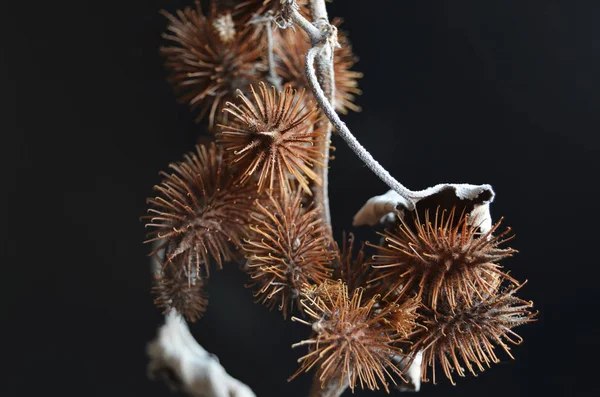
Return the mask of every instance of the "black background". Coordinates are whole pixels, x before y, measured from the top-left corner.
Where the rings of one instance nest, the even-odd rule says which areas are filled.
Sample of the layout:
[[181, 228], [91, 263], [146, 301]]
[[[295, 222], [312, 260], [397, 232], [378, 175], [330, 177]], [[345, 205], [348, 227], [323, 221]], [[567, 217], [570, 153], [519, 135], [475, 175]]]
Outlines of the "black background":
[[[518, 235], [512, 246], [521, 252], [505, 264], [516, 278], [529, 281], [520, 296], [533, 300], [540, 313], [538, 322], [517, 329], [526, 341], [513, 349], [515, 362], [503, 355], [503, 362], [477, 377], [461, 378], [455, 388], [446, 381], [423, 387], [422, 396], [597, 396], [598, 338], [598, 229], [597, 224], [600, 81], [600, 1], [351, 1], [337, 0], [329, 6], [332, 16], [343, 16], [365, 77], [361, 82], [363, 112], [344, 117], [352, 131], [382, 164], [407, 186], [416, 190], [442, 182], [492, 183], [498, 195], [491, 209], [495, 220], [502, 216]], [[168, 396], [167, 387], [146, 379], [145, 343], [153, 338], [162, 318], [149, 297], [150, 277], [143, 225], [139, 220], [159, 170], [191, 149], [200, 131], [186, 107], [176, 104], [157, 53], [166, 20], [157, 13], [162, 8], [173, 11], [187, 2], [136, 0], [116, 2], [10, 2], [0, 11], [0, 123], [2, 174], [2, 252], [3, 334], [1, 395]], [[253, 303], [244, 275], [233, 264], [210, 278], [211, 305], [204, 319], [191, 327], [203, 346], [217, 355], [229, 372], [251, 386], [258, 396], [304, 396], [309, 388], [309, 375], [287, 383], [301, 353], [289, 347], [309, 334], [307, 328]], [[351, 228], [352, 216], [369, 197], [386, 192], [386, 187], [336, 138], [337, 153], [330, 172], [332, 210], [336, 236]], [[375, 240], [373, 231], [360, 228], [359, 237]]]

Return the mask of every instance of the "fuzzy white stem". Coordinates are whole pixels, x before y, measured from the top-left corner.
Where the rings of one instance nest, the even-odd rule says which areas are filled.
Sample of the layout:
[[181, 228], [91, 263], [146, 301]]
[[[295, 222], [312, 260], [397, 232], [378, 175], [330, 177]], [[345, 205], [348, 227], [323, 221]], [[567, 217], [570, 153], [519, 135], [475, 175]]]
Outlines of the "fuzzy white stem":
[[[180, 390], [191, 396], [206, 397], [256, 397], [249, 387], [235, 378], [231, 377], [221, 365], [216, 357], [201, 347], [190, 332], [185, 320], [173, 310], [165, 316], [165, 324], [159, 328], [156, 338], [147, 345], [147, 353], [150, 359], [147, 369], [149, 378], [153, 379], [158, 378], [161, 374], [176, 375], [177, 384], [173, 384], [171, 377], [162, 377], [172, 389]], [[164, 256], [164, 250], [159, 250], [157, 256], [151, 257], [151, 272], [158, 275], [161, 271], [161, 262], [157, 259]], [[162, 241], [154, 241], [153, 248], [159, 247]]]
[[398, 181], [377, 161], [373, 157], [359, 142], [340, 118], [331, 104], [327, 99], [317, 79], [314, 65], [315, 57], [319, 51], [323, 51], [328, 44], [323, 44], [322, 46], [312, 47], [308, 52], [305, 65], [309, 83], [318, 102], [324, 113], [331, 122], [340, 135], [355, 153], [378, 177], [392, 189], [409, 201], [410, 210], [414, 209], [413, 197], [411, 191], [405, 187]]
[[170, 313], [165, 318], [165, 323], [159, 330], [156, 339], [148, 344], [147, 350], [150, 360], [148, 367], [148, 374], [151, 379], [162, 373], [175, 374], [179, 384], [170, 386], [183, 391], [190, 396], [207, 397], [257, 397], [248, 386], [229, 375], [214, 356], [209, 353], [199, 345], [191, 334], [184, 319], [175, 313]]

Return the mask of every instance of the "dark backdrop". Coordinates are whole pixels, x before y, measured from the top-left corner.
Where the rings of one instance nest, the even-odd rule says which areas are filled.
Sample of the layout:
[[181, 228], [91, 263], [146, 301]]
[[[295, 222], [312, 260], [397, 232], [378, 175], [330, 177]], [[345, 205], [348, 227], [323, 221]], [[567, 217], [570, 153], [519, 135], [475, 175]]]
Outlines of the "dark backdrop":
[[[456, 388], [443, 380], [439, 386], [424, 385], [423, 396], [600, 396], [596, 372], [598, 351], [596, 273], [598, 262], [597, 194], [600, 81], [600, 1], [350, 1], [338, 0], [330, 6], [332, 16], [343, 16], [365, 77], [361, 82], [363, 112], [344, 117], [351, 129], [376, 158], [407, 186], [416, 190], [441, 182], [491, 183], [498, 194], [491, 211], [496, 220], [502, 215], [517, 234], [513, 246], [521, 252], [506, 263], [516, 278], [529, 281], [520, 295], [533, 300], [540, 312], [538, 322], [518, 329], [526, 342], [513, 349], [516, 360], [507, 359], [479, 376], [460, 379]], [[139, 221], [159, 170], [191, 149], [200, 130], [185, 107], [176, 104], [157, 53], [165, 21], [157, 11], [185, 5], [180, 1], [133, 0], [114, 2], [10, 2], [0, 11], [0, 135], [2, 139], [2, 287], [4, 310], [2, 323], [4, 372], [0, 395], [165, 396], [166, 386], [146, 380], [145, 344], [153, 337], [162, 317], [149, 297], [150, 278], [143, 226]], [[233, 265], [210, 277], [211, 304], [204, 319], [191, 328], [204, 346], [219, 357], [229, 372], [251, 386], [259, 396], [304, 396], [309, 386], [308, 375], [287, 384], [300, 353], [289, 346], [307, 335], [307, 328], [253, 303], [250, 291], [243, 288], [247, 278]], [[331, 202], [336, 236], [351, 228], [352, 215], [370, 197], [388, 189], [336, 138], [336, 158], [331, 167]], [[360, 229], [360, 237], [374, 239], [372, 232]]]

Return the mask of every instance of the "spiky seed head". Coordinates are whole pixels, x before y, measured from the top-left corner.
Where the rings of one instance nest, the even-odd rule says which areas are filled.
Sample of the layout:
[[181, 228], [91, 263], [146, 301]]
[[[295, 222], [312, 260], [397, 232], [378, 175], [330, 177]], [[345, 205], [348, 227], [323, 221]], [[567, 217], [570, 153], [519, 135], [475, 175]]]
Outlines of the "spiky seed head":
[[363, 291], [360, 287], [350, 294], [346, 285], [340, 281], [336, 282], [329, 280], [320, 285], [307, 286], [303, 293], [302, 305], [309, 321], [296, 318], [292, 318], [313, 328], [313, 338], [292, 345], [294, 347], [309, 345], [309, 353], [299, 359], [301, 366], [291, 379], [317, 365], [319, 366], [319, 380], [323, 383], [339, 380], [340, 386], [346, 380], [353, 391], [356, 386], [376, 390], [382, 387], [389, 392], [388, 380], [396, 385], [396, 377], [402, 378], [402, 373], [392, 361], [392, 357], [403, 355], [402, 349], [397, 346], [402, 340], [402, 335], [388, 317], [398, 306], [394, 304], [381, 305], [377, 298], [363, 299]]
[[215, 5], [211, 3], [213, 12], [206, 16], [202, 13], [199, 2], [196, 2], [196, 7], [187, 7], [172, 14], [162, 10], [162, 14], [169, 20], [167, 31], [162, 37], [170, 43], [160, 48], [161, 53], [165, 58], [165, 66], [169, 74], [168, 79], [173, 86], [180, 103], [188, 104], [193, 111], [200, 110], [196, 119], [198, 123], [209, 111], [209, 126], [213, 127], [217, 115], [226, 101], [232, 98], [238, 89], [245, 90], [247, 86], [256, 80], [265, 68], [261, 59], [263, 48], [251, 39], [252, 25], [237, 31], [233, 30], [226, 13], [217, 15]]
[[257, 203], [257, 213], [252, 216], [252, 223], [249, 236], [243, 246], [247, 258], [246, 267], [252, 281], [250, 285], [258, 287], [254, 295], [271, 309], [276, 306], [282, 311], [284, 318], [287, 318], [288, 312], [293, 310], [298, 301], [301, 288], [305, 283], [320, 283], [331, 276], [331, 262], [335, 255], [330, 238], [319, 208], [304, 207], [302, 203], [302, 191], [298, 190], [293, 196], [271, 197], [266, 203]]
[[437, 310], [427, 308], [422, 311], [421, 323], [426, 327], [420, 329], [413, 346], [414, 353], [423, 349], [422, 380], [428, 382], [427, 373], [430, 367], [433, 374], [433, 383], [436, 383], [435, 366], [440, 363], [447, 378], [454, 384], [453, 373], [461, 377], [465, 376], [465, 367], [474, 375], [495, 363], [500, 361], [495, 352], [495, 345], [499, 345], [512, 359], [509, 344], [517, 345], [522, 342], [522, 338], [512, 330], [516, 326], [533, 321], [536, 314], [531, 311], [532, 303], [516, 297], [515, 293], [523, 284], [517, 287], [513, 285], [503, 290], [483, 297], [473, 293], [470, 302], [461, 298], [453, 308], [448, 304], [439, 305]]
[[165, 313], [173, 309], [183, 316], [188, 322], [194, 322], [201, 318], [205, 311], [208, 305], [208, 295], [204, 290], [204, 281], [200, 275], [196, 275], [194, 271], [190, 272], [195, 275], [189, 278], [189, 273], [184, 266], [170, 266], [155, 274], [152, 290], [155, 305], [160, 308], [164, 309]]
[[228, 124], [220, 125], [221, 131], [218, 135], [217, 141], [229, 155], [229, 161], [233, 164], [239, 165], [244, 171], [241, 175], [240, 183], [246, 183], [252, 176], [257, 175], [257, 186], [259, 193], [267, 189], [273, 191], [278, 185], [284, 194], [289, 194], [293, 189], [291, 178], [300, 185], [307, 194], [311, 194], [309, 179], [321, 184], [321, 179], [313, 169], [314, 166], [323, 166], [323, 147], [327, 142], [325, 129], [315, 127], [319, 118], [316, 106], [312, 102], [308, 101], [304, 92], [298, 93], [289, 86], [282, 92], [277, 92], [274, 87], [268, 89], [262, 81], [258, 86], [258, 92], [251, 86], [251, 99], [240, 93], [241, 104], [228, 103], [224, 111], [233, 116]]
[[148, 216], [145, 216], [146, 226], [153, 229], [146, 242], [159, 241], [152, 255], [164, 249], [163, 267], [174, 266], [184, 269], [190, 276], [193, 272], [200, 275], [200, 265], [204, 264], [207, 277], [209, 273], [209, 263], [214, 262], [221, 268], [223, 261], [231, 260], [233, 255], [230, 245], [240, 246], [249, 218], [254, 206], [253, 202], [255, 195], [253, 189], [235, 186], [231, 169], [225, 167], [222, 154], [212, 143], [209, 147], [197, 145], [195, 151], [184, 156], [184, 160], [170, 165], [172, 173], [160, 172], [163, 179], [160, 185], [155, 186], [158, 195], [147, 200], [149, 205]]
[[[279, 30], [275, 36], [274, 54], [277, 63], [276, 68], [277, 74], [282, 78], [284, 83], [288, 84], [297, 89], [309, 88], [305, 70], [305, 55], [312, 45], [305, 32], [295, 32], [290, 29], [285, 30]], [[333, 62], [335, 85], [335, 107], [337, 111], [346, 115], [348, 110], [359, 111], [362, 109], [354, 103], [357, 96], [363, 92], [358, 88], [358, 80], [363, 77], [363, 73], [352, 70], [358, 59], [352, 52], [352, 46], [346, 34], [338, 29], [338, 40], [340, 47], [335, 49]], [[334, 25], [342, 24], [340, 19], [332, 21]]]
[[405, 293], [413, 291], [430, 307], [435, 310], [440, 301], [447, 301], [453, 307], [460, 299], [466, 299], [468, 304], [473, 294], [493, 293], [499, 279], [508, 279], [517, 284], [517, 281], [501, 271], [497, 262], [514, 254], [515, 250], [508, 248], [504, 249], [498, 248], [501, 244], [509, 240], [510, 228], [494, 236], [501, 223], [501, 219], [489, 232], [483, 234], [479, 233], [477, 226], [470, 223], [465, 212], [457, 214], [454, 207], [449, 211], [437, 208], [432, 220], [428, 211], [423, 222], [417, 216], [413, 225], [409, 225], [400, 217], [400, 223], [394, 230], [381, 233], [385, 241], [380, 246], [368, 244], [378, 249], [379, 253], [373, 256], [372, 266], [378, 270], [376, 275], [370, 281], [384, 280], [388, 282], [388, 293], [400, 297]]

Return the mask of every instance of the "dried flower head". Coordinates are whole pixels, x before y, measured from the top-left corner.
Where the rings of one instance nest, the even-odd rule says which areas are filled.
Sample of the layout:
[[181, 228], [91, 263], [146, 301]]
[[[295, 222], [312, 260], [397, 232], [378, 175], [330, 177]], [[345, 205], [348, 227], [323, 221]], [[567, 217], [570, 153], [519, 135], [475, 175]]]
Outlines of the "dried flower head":
[[335, 254], [332, 248], [332, 244], [319, 209], [315, 208], [304, 208], [302, 204], [302, 193], [299, 189], [293, 196], [283, 196], [278, 199], [271, 196], [267, 204], [257, 203], [258, 211], [253, 217], [255, 224], [250, 227], [252, 233], [243, 246], [247, 259], [246, 267], [254, 285], [259, 287], [255, 294], [259, 301], [272, 308], [277, 304], [285, 319], [297, 302], [301, 288], [305, 283], [320, 283], [331, 276], [331, 262]]
[[170, 164], [172, 174], [161, 172], [163, 179], [161, 184], [155, 187], [159, 195], [148, 200], [149, 206], [146, 227], [154, 228], [146, 242], [160, 241], [153, 254], [165, 248], [163, 266], [177, 266], [185, 269], [190, 278], [193, 273], [200, 275], [200, 264], [204, 264], [208, 276], [211, 259], [221, 267], [223, 262], [232, 259], [231, 243], [239, 246], [253, 207], [253, 192], [247, 188], [235, 186], [231, 170], [225, 168], [221, 152], [213, 144], [208, 147], [197, 145], [195, 153], [190, 153], [184, 157], [184, 161]]
[[208, 303], [208, 296], [204, 289], [204, 281], [199, 275], [191, 277], [185, 266], [169, 266], [154, 276], [154, 281], [152, 289], [152, 293], [155, 298], [154, 302], [156, 306], [165, 310], [165, 313], [173, 309], [186, 318], [187, 321], [194, 322], [201, 318], [207, 307]]
[[389, 284], [389, 293], [397, 293], [398, 298], [408, 291], [415, 291], [425, 304], [435, 310], [440, 300], [447, 300], [451, 306], [455, 306], [461, 297], [469, 302], [473, 294], [479, 295], [483, 292], [493, 293], [498, 277], [505, 278], [517, 283], [514, 279], [502, 272], [496, 262], [515, 253], [513, 249], [502, 249], [498, 246], [509, 240], [510, 227], [498, 235], [493, 235], [499, 227], [501, 220], [488, 232], [483, 234], [478, 232], [478, 227], [470, 223], [464, 211], [458, 217], [454, 207], [449, 212], [438, 208], [432, 222], [427, 210], [424, 223], [416, 216], [414, 227], [410, 227], [402, 218], [396, 230], [383, 232], [384, 242], [381, 246], [371, 245], [378, 249], [379, 254], [373, 256], [373, 267], [379, 269], [379, 273], [373, 280], [386, 280]]
[[392, 304], [381, 307], [375, 297], [371, 299], [363, 299], [363, 290], [359, 288], [349, 295], [347, 286], [342, 282], [325, 281], [322, 285], [309, 287], [304, 291], [301, 303], [310, 321], [292, 318], [312, 327], [313, 335], [311, 339], [294, 344], [293, 347], [309, 345], [309, 353], [299, 359], [301, 366], [291, 379], [319, 364], [319, 379], [323, 385], [327, 382], [338, 380], [341, 386], [346, 380], [353, 391], [358, 384], [362, 389], [378, 390], [381, 386], [389, 392], [388, 379], [396, 384], [395, 376], [402, 378], [402, 374], [392, 361], [392, 357], [403, 355], [402, 351], [397, 345], [402, 339], [402, 335], [388, 319], [388, 315], [398, 307]]
[[[295, 32], [289, 29], [280, 31], [275, 36], [275, 43], [274, 52], [277, 61], [276, 70], [278, 75], [283, 79], [284, 83], [289, 84], [296, 89], [309, 88], [305, 70], [305, 56], [311, 46], [308, 36], [303, 32]], [[333, 62], [335, 85], [335, 109], [342, 114], [347, 114], [348, 110], [359, 111], [362, 109], [354, 103], [356, 96], [362, 93], [358, 86], [358, 79], [363, 77], [363, 73], [351, 70], [358, 59], [353, 53], [350, 41], [343, 32], [338, 31], [338, 41], [341, 47], [335, 49]], [[342, 22], [338, 19], [334, 24], [338, 25]]]
[[421, 331], [413, 347], [413, 352], [423, 350], [422, 381], [428, 381], [427, 376], [428, 367], [431, 367], [433, 374], [433, 383], [436, 383], [435, 362], [441, 363], [445, 375], [454, 385], [453, 372], [462, 377], [466, 375], [463, 365], [474, 375], [484, 370], [484, 365], [490, 367], [490, 363], [498, 363], [499, 360], [494, 351], [496, 343], [513, 359], [507, 342], [516, 345], [522, 343], [522, 338], [511, 329], [517, 326], [532, 321], [535, 314], [530, 311], [532, 304], [513, 295], [520, 287], [511, 286], [507, 289], [482, 298], [476, 294], [472, 294], [471, 303], [461, 298], [453, 308], [447, 304], [439, 305], [437, 311], [430, 309], [422, 310], [422, 324], [428, 329]]
[[187, 7], [183, 10], [178, 10], [175, 15], [162, 11], [169, 21], [167, 32], [162, 36], [171, 43], [161, 48], [160, 52], [165, 58], [165, 66], [169, 73], [168, 81], [174, 85], [179, 102], [189, 104], [192, 110], [199, 108], [200, 112], [196, 121], [200, 121], [209, 111], [209, 125], [213, 128], [215, 116], [227, 99], [231, 99], [238, 88], [244, 90], [259, 77], [264, 68], [261, 58], [263, 48], [251, 39], [251, 26], [237, 32], [231, 21], [231, 15], [226, 13], [217, 15], [214, 2], [210, 3], [213, 11], [207, 18], [202, 12], [199, 1], [196, 1], [196, 8]]
[[257, 184], [259, 193], [267, 187], [271, 191], [278, 185], [283, 192], [291, 192], [293, 189], [290, 182], [290, 177], [298, 182], [307, 194], [311, 194], [308, 178], [321, 185], [321, 179], [313, 169], [315, 165], [322, 166], [323, 154], [322, 147], [326, 142], [326, 131], [322, 128], [314, 128], [319, 116], [316, 107], [311, 101], [307, 101], [304, 92], [298, 93], [289, 87], [278, 93], [273, 86], [270, 90], [261, 81], [258, 92], [251, 86], [252, 100], [240, 93], [241, 104], [237, 105], [229, 102], [224, 110], [234, 116], [227, 125], [220, 125], [222, 131], [218, 135], [218, 143], [231, 155], [230, 162], [239, 165], [244, 171], [239, 182], [244, 183], [258, 173]]

